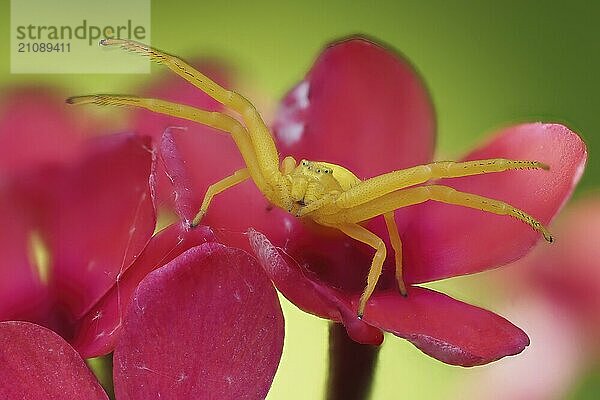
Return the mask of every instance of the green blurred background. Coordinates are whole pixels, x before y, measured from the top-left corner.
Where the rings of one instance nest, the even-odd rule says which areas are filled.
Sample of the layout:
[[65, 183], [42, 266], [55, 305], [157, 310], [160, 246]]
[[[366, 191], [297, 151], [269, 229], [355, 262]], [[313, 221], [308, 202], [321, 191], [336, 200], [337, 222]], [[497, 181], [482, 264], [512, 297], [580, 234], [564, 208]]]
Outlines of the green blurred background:
[[[324, 44], [339, 37], [355, 33], [364, 33], [391, 45], [406, 55], [425, 79], [436, 107], [438, 126], [438, 156], [456, 157], [476, 145], [493, 129], [518, 121], [557, 121], [565, 124], [580, 134], [587, 143], [590, 155], [587, 169], [576, 195], [599, 187], [600, 161], [594, 154], [600, 145], [598, 114], [600, 107], [600, 7], [597, 2], [484, 1], [312, 1], [294, 2], [268, 1], [171, 1], [152, 1], [152, 45], [183, 57], [201, 55], [216, 56], [234, 66], [245, 84], [273, 101], [279, 98], [303, 76]], [[373, 395], [373, 399], [418, 398], [430, 399], [455, 398], [464, 380], [477, 371], [447, 366], [422, 354], [405, 341], [387, 335], [380, 357]], [[327, 364], [327, 326], [325, 322], [305, 314], [284, 301], [286, 320], [286, 342], [283, 359], [268, 399], [318, 399], [322, 396]], [[105, 92], [125, 93], [149, 77], [140, 75], [11, 75], [9, 60], [9, 0], [0, 1], [0, 50], [0, 88], [15, 83], [50, 83], [62, 86], [70, 94]], [[494, 309], [496, 300], [503, 293], [495, 293], [487, 276], [471, 276], [436, 285], [455, 297]], [[597, 398], [598, 371], [583, 377], [573, 388], [573, 398]]]

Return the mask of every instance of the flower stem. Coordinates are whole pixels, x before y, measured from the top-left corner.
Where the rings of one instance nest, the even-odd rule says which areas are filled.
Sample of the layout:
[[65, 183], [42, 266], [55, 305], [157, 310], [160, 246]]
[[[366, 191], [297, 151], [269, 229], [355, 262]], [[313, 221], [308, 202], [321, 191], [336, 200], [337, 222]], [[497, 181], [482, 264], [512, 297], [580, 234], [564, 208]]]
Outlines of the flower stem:
[[336, 323], [331, 323], [329, 329], [329, 373], [327, 385], [327, 400], [334, 400], [342, 399], [347, 400], [363, 400], [368, 398], [370, 393], [379, 349], [380, 346], [358, 344], [348, 337], [344, 326]]

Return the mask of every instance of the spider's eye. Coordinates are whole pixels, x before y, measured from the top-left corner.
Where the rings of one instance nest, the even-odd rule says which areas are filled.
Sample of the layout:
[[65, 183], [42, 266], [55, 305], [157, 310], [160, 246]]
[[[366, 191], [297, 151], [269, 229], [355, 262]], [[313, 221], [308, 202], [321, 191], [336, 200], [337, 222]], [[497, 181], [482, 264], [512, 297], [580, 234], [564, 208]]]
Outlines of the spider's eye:
[[302, 164], [303, 166], [307, 166], [308, 164], [309, 163], [305, 160], [302, 160]]
[[320, 169], [316, 169], [316, 172], [319, 173], [322, 171]]

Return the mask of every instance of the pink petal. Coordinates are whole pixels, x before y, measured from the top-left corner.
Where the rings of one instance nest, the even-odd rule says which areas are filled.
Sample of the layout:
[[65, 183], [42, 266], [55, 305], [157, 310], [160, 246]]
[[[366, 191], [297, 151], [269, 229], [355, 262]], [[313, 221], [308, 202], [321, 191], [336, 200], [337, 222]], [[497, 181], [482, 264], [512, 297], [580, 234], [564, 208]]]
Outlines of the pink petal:
[[417, 347], [425, 353], [445, 363], [469, 367], [488, 363], [506, 356], [520, 353], [530, 342], [525, 333], [505, 319], [491, 312], [453, 299], [441, 293], [418, 287], [410, 287], [407, 298], [393, 292], [375, 292], [365, 310], [364, 320], [371, 325], [409, 340]]
[[9, 321], [0, 323], [0, 363], [2, 367], [0, 371], [0, 399], [21, 399], [26, 400], [49, 399], [65, 399], [80, 400], [108, 399], [108, 397], [76, 351], [72, 348], [59, 336], [50, 330], [30, 323], [24, 322]]
[[[174, 127], [184, 127], [186, 131], [178, 132], [173, 132], [181, 155], [185, 161], [192, 186], [192, 193], [204, 194], [208, 185], [230, 174], [235, 170], [243, 167], [243, 161], [231, 137], [225, 133], [191, 121], [154, 113], [149, 111], [136, 109], [132, 114], [131, 126], [136, 132], [150, 136], [159, 141], [165, 130]], [[159, 78], [153, 80], [151, 85], [141, 90], [140, 96], [156, 98], [189, 105], [205, 110], [220, 111], [224, 108], [218, 103], [200, 90], [173, 73], [168, 71]], [[229, 80], [229, 71], [223, 66], [213, 62], [202, 61], [191, 63], [196, 67], [220, 84], [226, 85]], [[157, 178], [159, 199], [172, 207], [174, 198], [172, 184], [161, 165], [158, 170]], [[198, 209], [202, 198], [194, 208], [195, 213]]]
[[78, 327], [73, 344], [76, 349], [86, 358], [107, 354], [113, 350], [122, 332], [123, 316], [130, 302], [136, 288], [145, 276], [152, 271], [166, 264], [190, 248], [214, 240], [212, 233], [207, 227], [199, 227], [189, 230], [184, 223], [170, 225], [152, 238], [148, 245], [136, 260], [123, 274], [118, 282], [114, 282], [110, 289], [77, 323]]
[[199, 209], [200, 205], [200, 198], [199, 194], [194, 192], [193, 187], [193, 183], [190, 177], [190, 172], [186, 165], [186, 160], [181, 156], [181, 152], [172, 133], [173, 128], [166, 128], [162, 136], [160, 146], [160, 155], [163, 167], [165, 172], [172, 184], [172, 190], [174, 194], [174, 207], [176, 212], [181, 220], [191, 223]]
[[351, 304], [352, 293], [338, 288], [323, 281], [313, 272], [303, 267], [290, 257], [283, 250], [273, 246], [266, 236], [254, 230], [249, 230], [248, 234], [251, 245], [261, 265], [280, 292], [289, 300], [301, 309], [312, 314], [344, 324], [350, 337], [360, 343], [380, 345], [384, 339], [381, 332], [357, 318], [357, 307]]
[[446, 363], [467, 366], [485, 364], [505, 356], [520, 353], [529, 342], [526, 335], [519, 329], [504, 319], [490, 312], [455, 300], [442, 294], [422, 288], [409, 288], [409, 295], [405, 298], [393, 290], [377, 291], [366, 309], [363, 321], [356, 318], [357, 303], [360, 293], [340, 289], [319, 279], [317, 275], [301, 266], [267, 240], [265, 236], [255, 231], [249, 231], [249, 238], [261, 264], [282, 294], [301, 309], [327, 319], [344, 323], [351, 338], [361, 343], [380, 344], [383, 339], [378, 329], [388, 331], [409, 340], [426, 353]]
[[122, 273], [144, 248], [152, 234], [155, 224], [152, 181], [154, 158], [148, 139], [134, 135], [124, 134], [96, 138], [88, 143], [88, 147], [81, 159], [56, 173], [54, 182], [49, 182], [41, 176], [31, 184], [36, 189], [49, 192], [50, 199], [43, 205], [42, 229], [51, 254], [52, 266], [51, 281], [61, 301], [74, 316], [81, 316], [112, 286], [118, 274]]
[[266, 396], [274, 376], [282, 352], [284, 328], [282, 315], [275, 290], [254, 259], [243, 251], [210, 243], [189, 250], [164, 267], [151, 273], [139, 286], [126, 318], [123, 338], [118, 344], [114, 358], [116, 397], [122, 400], [158, 398], [163, 394], [173, 398], [250, 399], [261, 399]]
[[291, 154], [300, 158], [333, 162], [351, 169], [362, 179], [385, 172], [431, 161], [434, 143], [435, 127], [433, 106], [423, 83], [411, 65], [394, 51], [362, 38], [353, 38], [335, 43], [324, 49], [305, 79], [289, 92], [282, 102], [273, 128], [283, 155]]
[[[524, 224], [511, 218], [451, 205], [429, 203], [413, 207], [413, 222], [402, 234], [404, 249], [406, 280], [411, 283], [430, 281], [452, 276], [473, 273], [511, 262], [522, 256], [540, 239], [540, 235]], [[585, 145], [577, 135], [564, 126], [538, 123], [518, 125], [501, 131], [490, 143], [468, 155], [465, 159], [505, 158], [540, 161], [550, 165], [551, 171], [536, 170], [514, 171], [469, 177], [443, 180], [439, 182], [463, 191], [502, 200], [532, 215], [547, 225], [571, 194], [583, 171], [587, 155]]]
[[81, 114], [77, 115], [68, 109], [64, 101], [66, 97], [53, 89], [42, 87], [23, 87], [10, 89], [3, 92], [3, 96], [0, 100], [0, 174], [3, 175], [42, 163], [63, 160], [73, 157], [82, 142], [85, 122], [81, 120]]

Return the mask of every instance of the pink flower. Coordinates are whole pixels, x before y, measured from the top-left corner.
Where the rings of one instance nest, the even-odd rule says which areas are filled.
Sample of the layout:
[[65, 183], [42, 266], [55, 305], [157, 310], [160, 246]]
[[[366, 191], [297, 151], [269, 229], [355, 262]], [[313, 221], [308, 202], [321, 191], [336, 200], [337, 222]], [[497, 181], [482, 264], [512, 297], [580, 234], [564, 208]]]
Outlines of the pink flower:
[[[261, 399], [265, 397], [271, 385], [281, 354], [283, 343], [283, 319], [275, 290], [255, 259], [245, 252], [211, 242], [193, 248], [147, 276], [136, 290], [124, 323], [123, 332], [114, 353], [114, 370], [115, 392], [117, 400], [160, 398], [202, 398], [227, 399], [238, 398]], [[54, 332], [28, 322], [0, 322], [1, 359], [0, 380], [11, 385], [0, 385], [0, 398], [33, 398], [108, 399], [75, 350]]]
[[[427, 203], [396, 211], [396, 219], [403, 242], [404, 278], [409, 287], [406, 299], [399, 295], [393, 276], [393, 260], [388, 260], [376, 291], [367, 306], [363, 320], [356, 318], [357, 301], [364, 288], [373, 251], [336, 231], [300, 221], [284, 211], [271, 207], [250, 181], [216, 196], [203, 222], [214, 228], [221, 242], [247, 248], [247, 227], [251, 246], [278, 289], [301, 309], [324, 318], [343, 323], [352, 339], [362, 343], [380, 344], [383, 340], [382, 329], [409, 340], [424, 352], [446, 363], [467, 366], [483, 364], [520, 352], [530, 343], [525, 333], [505, 319], [493, 313], [416, 285], [445, 278], [487, 270], [521, 258], [539, 239], [539, 235], [523, 223], [500, 216], [445, 204]], [[434, 140], [434, 114], [430, 99], [421, 81], [409, 64], [395, 54], [369, 41], [358, 38], [335, 43], [324, 50], [309, 73], [282, 101], [274, 126], [277, 144], [282, 156], [334, 162], [349, 168], [361, 178], [432, 161]], [[502, 200], [523, 209], [547, 225], [571, 193], [583, 170], [586, 158], [586, 148], [578, 136], [563, 125], [533, 123], [513, 126], [496, 133], [490, 141], [468, 155], [463, 159], [508, 158], [540, 161], [551, 165], [551, 171], [515, 171], [441, 181], [456, 189]], [[207, 146], [194, 147], [194, 162], [202, 171], [202, 180], [193, 180], [197, 193], [182, 200], [186, 210], [197, 210], [207, 187], [240, 167], [236, 149]], [[382, 218], [375, 218], [365, 226], [388, 241]], [[176, 142], [188, 134], [184, 132], [174, 134]], [[173, 97], [175, 101], [186, 102], [184, 97]]]
[[[61, 122], [65, 114], [49, 112], [47, 108], [64, 103], [64, 97], [53, 97], [45, 104], [32, 91], [28, 100], [40, 104], [31, 118], [0, 122], [10, 126], [10, 133], [17, 135], [29, 126], [59, 126], [57, 130], [37, 131], [51, 137], [75, 148], [67, 158], [53, 149], [35, 149], [44, 156], [30, 156], [24, 143], [15, 148], [32, 161], [0, 170], [0, 212], [4, 224], [0, 236], [0, 245], [3, 256], [0, 266], [0, 321], [13, 321], [0, 324], [3, 347], [0, 358], [15, 368], [2, 369], [0, 380], [16, 382], [12, 387], [0, 388], [0, 398], [10, 398], [13, 393], [22, 393], [25, 398], [38, 398], [40, 394], [67, 388], [82, 398], [104, 398], [88, 374], [81, 371], [81, 362], [74, 349], [85, 358], [109, 353], [115, 349], [117, 392], [120, 398], [149, 398], [159, 391], [175, 397], [204, 397], [201, 393], [217, 393], [225, 399], [238, 393], [253, 398], [263, 398], [268, 390], [278, 365], [283, 343], [283, 318], [274, 288], [256, 261], [245, 252], [216, 243], [211, 230], [205, 227], [189, 230], [185, 224], [175, 223], [153, 236], [156, 222], [155, 189], [156, 151], [149, 137], [132, 134], [109, 135], [70, 143], [70, 125]], [[13, 320], [34, 322], [60, 334], [70, 345], [40, 326]], [[166, 360], [173, 371], [164, 370]], [[257, 348], [246, 352], [249, 344]]]
[[[302, 138], [282, 151], [310, 159], [324, 159], [327, 149], [333, 149], [328, 159], [349, 167], [363, 177], [430, 161], [433, 139], [432, 108], [418, 78], [405, 63], [374, 44], [360, 40], [349, 40], [330, 47], [322, 54], [303, 82], [292, 91], [284, 102], [275, 126], [279, 139], [291, 125], [303, 125]], [[262, 237], [254, 235], [254, 248], [270, 257], [260, 257], [277, 286], [298, 305], [303, 303], [308, 311], [343, 322], [354, 340], [371, 343], [381, 342], [380, 328], [409, 340], [426, 353], [448, 363], [468, 366], [486, 363], [522, 351], [529, 341], [523, 332], [499, 316], [427, 289], [412, 286], [406, 299], [398, 295], [392, 277], [393, 261], [382, 278], [379, 288], [367, 307], [363, 322], [353, 316], [372, 253], [345, 238], [334, 239], [338, 248], [325, 244], [315, 258], [315, 242], [322, 242], [321, 237], [298, 245], [292, 230], [285, 250], [297, 263], [291, 262], [278, 251], [276, 255]], [[396, 218], [403, 241], [404, 277], [407, 284], [412, 285], [480, 271], [510, 262], [524, 255], [539, 239], [539, 235], [517, 220], [435, 202], [396, 211]], [[442, 181], [459, 190], [502, 200], [525, 210], [547, 224], [569, 196], [582, 171], [586, 156], [585, 147], [577, 135], [560, 125], [525, 124], [502, 130], [486, 145], [466, 156], [465, 160], [492, 158], [530, 159], [545, 162], [551, 166], [551, 171], [516, 171]], [[307, 285], [315, 286], [312, 294], [297, 294], [293, 287], [285, 291], [291, 272], [302, 275]], [[384, 238], [383, 222], [374, 220], [367, 226]], [[316, 298], [326, 306], [318, 308], [305, 303]], [[308, 86], [306, 99], [298, 96], [298, 87]], [[319, 264], [328, 266], [325, 273], [317, 269]]]

